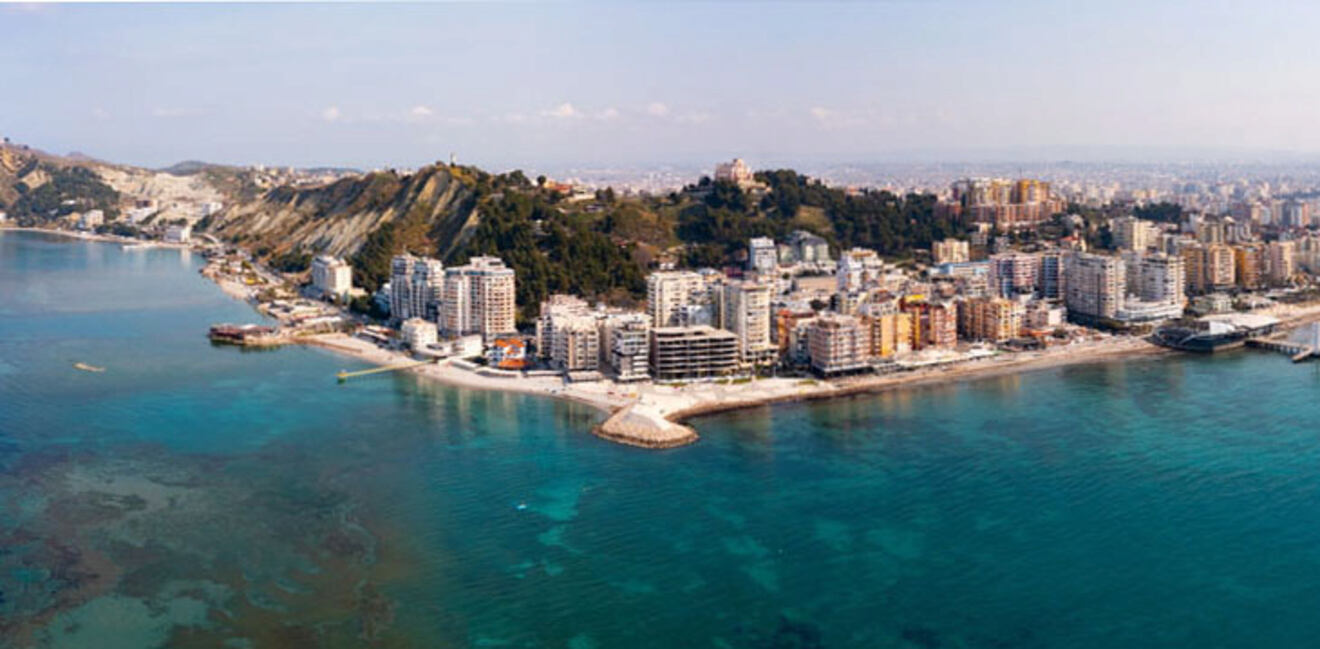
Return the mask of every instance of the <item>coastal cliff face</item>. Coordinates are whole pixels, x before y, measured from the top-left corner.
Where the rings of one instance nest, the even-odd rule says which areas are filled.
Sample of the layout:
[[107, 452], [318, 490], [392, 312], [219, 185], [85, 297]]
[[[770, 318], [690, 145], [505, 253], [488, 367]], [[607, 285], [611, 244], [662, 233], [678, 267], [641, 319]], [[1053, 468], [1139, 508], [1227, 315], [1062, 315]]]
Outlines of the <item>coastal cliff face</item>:
[[302, 188], [285, 186], [273, 189], [249, 201], [237, 204], [201, 224], [202, 229], [222, 239], [234, 241], [254, 250], [265, 250], [272, 254], [301, 250], [350, 257], [358, 252], [371, 234], [387, 223], [394, 223], [419, 243], [446, 254], [459, 244], [477, 223], [475, 182], [469, 179], [464, 169], [437, 165], [424, 168], [413, 174], [403, 175], [392, 171], [376, 172], [342, 179], [329, 185]]

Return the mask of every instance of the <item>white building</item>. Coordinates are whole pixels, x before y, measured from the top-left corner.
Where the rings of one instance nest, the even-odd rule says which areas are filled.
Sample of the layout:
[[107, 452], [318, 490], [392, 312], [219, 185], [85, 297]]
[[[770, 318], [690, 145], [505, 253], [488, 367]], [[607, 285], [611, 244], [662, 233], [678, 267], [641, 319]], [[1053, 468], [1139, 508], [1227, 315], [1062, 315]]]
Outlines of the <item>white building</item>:
[[758, 237], [750, 239], [748, 249], [748, 268], [767, 275], [773, 275], [777, 269], [777, 247], [773, 239], [765, 237]]
[[1066, 267], [1067, 283], [1065, 289], [1065, 304], [1070, 314], [1085, 320], [1115, 319], [1123, 305], [1123, 300], [1126, 289], [1126, 274], [1123, 260], [1117, 257], [1077, 252], [1068, 257]]
[[836, 288], [839, 293], [849, 293], [863, 290], [872, 286], [885, 274], [884, 263], [874, 250], [854, 248], [842, 254], [838, 263], [836, 274]]
[[321, 255], [313, 259], [311, 266], [312, 285], [323, 297], [334, 297], [345, 298], [350, 292], [352, 288], [352, 270], [350, 265], [342, 259], [325, 255]]
[[175, 243], [187, 243], [191, 241], [191, 232], [192, 228], [191, 224], [184, 223], [168, 226], [165, 233], [164, 238], [166, 242]]
[[411, 318], [404, 321], [400, 329], [401, 336], [409, 348], [415, 351], [424, 351], [438, 342], [438, 330], [435, 323], [421, 318]]
[[684, 307], [695, 304], [700, 304], [708, 299], [705, 281], [699, 273], [688, 271], [663, 271], [650, 274], [647, 278], [647, 313], [651, 317], [652, 327], [668, 327], [682, 324], [682, 314]]
[[650, 378], [649, 367], [649, 342], [650, 318], [643, 313], [610, 314], [600, 321], [600, 345], [602, 364], [612, 372], [616, 381], [625, 382], [645, 380]]
[[452, 336], [479, 333], [487, 342], [499, 336], [516, 332], [516, 283], [514, 270], [505, 266], [501, 258], [480, 256], [471, 258], [467, 265], [446, 269], [444, 280], [440, 324], [445, 333]]
[[88, 230], [96, 228], [104, 223], [104, 215], [102, 210], [94, 209], [86, 212], [81, 215], [78, 220], [78, 228]]
[[396, 322], [402, 322], [411, 318], [434, 319], [441, 292], [444, 275], [443, 263], [436, 259], [403, 254], [394, 256], [391, 264], [390, 295], [390, 307], [391, 319]]
[[758, 365], [770, 365], [774, 363], [778, 350], [771, 337], [772, 311], [770, 285], [765, 282], [727, 282], [723, 287], [722, 315], [721, 322], [722, 327], [738, 336], [739, 359], [743, 364]]

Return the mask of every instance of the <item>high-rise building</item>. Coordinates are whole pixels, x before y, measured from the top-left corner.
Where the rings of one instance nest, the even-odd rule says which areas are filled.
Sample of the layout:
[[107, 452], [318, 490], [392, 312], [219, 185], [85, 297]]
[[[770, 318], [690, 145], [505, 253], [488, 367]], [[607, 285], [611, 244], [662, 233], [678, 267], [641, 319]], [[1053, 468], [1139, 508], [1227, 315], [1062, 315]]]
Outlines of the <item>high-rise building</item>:
[[812, 369], [819, 374], [826, 376], [862, 370], [869, 367], [869, 353], [870, 347], [867, 330], [856, 317], [832, 315], [818, 318], [808, 326], [808, 346]]
[[989, 287], [994, 295], [1002, 297], [1013, 297], [1021, 295], [1030, 295], [1036, 293], [1036, 283], [1040, 274], [1041, 257], [1035, 254], [1013, 251], [991, 255], [989, 262]]
[[1043, 251], [1039, 255], [1038, 275], [1036, 285], [1036, 296], [1045, 300], [1063, 300], [1066, 277], [1064, 266], [1065, 251], [1056, 248]]
[[952, 184], [952, 193], [957, 212], [965, 214], [974, 222], [990, 224], [997, 230], [1004, 231], [1033, 226], [1064, 210], [1064, 201], [1052, 195], [1049, 183], [1032, 179], [1015, 180], [978, 178], [960, 180]]
[[681, 325], [683, 307], [706, 300], [708, 296], [705, 281], [699, 273], [688, 271], [663, 271], [650, 274], [647, 278], [647, 312], [652, 320], [652, 326], [657, 328]]
[[600, 352], [600, 336], [596, 318], [589, 315], [576, 314], [557, 317], [551, 334], [551, 352], [549, 356], [552, 367], [567, 372], [586, 372], [595, 371], [599, 368]]
[[929, 348], [953, 348], [957, 342], [958, 309], [956, 302], [930, 302], [923, 299], [905, 298], [900, 302], [900, 310], [911, 315], [912, 333], [911, 337], [913, 348], [917, 350]]
[[771, 292], [769, 283], [744, 281], [724, 283], [721, 326], [739, 337], [739, 360], [745, 364], [762, 366], [774, 364], [777, 354], [777, 349], [771, 338]]
[[649, 344], [650, 318], [643, 313], [627, 313], [625, 314], [610, 314], [600, 320], [600, 345], [602, 364], [611, 371], [616, 381], [623, 382], [639, 381], [649, 379]]
[[1117, 249], [1143, 252], [1149, 248], [1154, 247], [1158, 241], [1159, 230], [1153, 223], [1131, 216], [1117, 217], [1111, 221], [1111, 230], [1114, 244]]
[[419, 318], [435, 321], [440, 300], [444, 274], [443, 264], [437, 259], [402, 254], [393, 257], [391, 267], [391, 279], [390, 312], [392, 320], [399, 323], [411, 318]]
[[1188, 291], [1192, 293], [1203, 294], [1230, 288], [1235, 284], [1235, 258], [1233, 249], [1227, 245], [1215, 243], [1190, 245], [1183, 248], [1181, 254], [1184, 260]]
[[1165, 303], [1181, 307], [1186, 303], [1185, 284], [1185, 267], [1184, 260], [1178, 256], [1155, 253], [1142, 256], [1138, 263], [1136, 272], [1139, 277], [1137, 295], [1143, 302]]
[[952, 238], [947, 238], [932, 243], [932, 259], [935, 264], [952, 263], [964, 263], [970, 261], [970, 247], [969, 242]]
[[759, 237], [750, 239], [748, 249], [748, 268], [767, 275], [773, 275], [777, 269], [778, 261], [778, 251], [774, 240], [766, 237]]
[[500, 258], [486, 256], [472, 257], [466, 265], [450, 268], [445, 271], [443, 283], [443, 304], [440, 321], [441, 327], [447, 334], [456, 336], [479, 334], [487, 341], [516, 331], [516, 282], [514, 270], [505, 266]]
[[541, 302], [539, 314], [536, 323], [536, 334], [537, 356], [542, 359], [549, 359], [553, 348], [555, 324], [569, 317], [588, 316], [591, 312], [591, 307], [586, 301], [577, 296], [565, 294], [553, 294]]
[[313, 259], [311, 266], [312, 287], [323, 297], [337, 297], [343, 299], [349, 294], [352, 288], [352, 270], [350, 265], [341, 259], [325, 255], [321, 255]]
[[1126, 275], [1123, 260], [1117, 257], [1078, 252], [1069, 256], [1066, 263], [1067, 286], [1065, 304], [1070, 314], [1082, 320], [1115, 319], [1123, 304], [1124, 293], [1126, 289]]
[[1276, 286], [1284, 285], [1290, 282], [1295, 272], [1294, 254], [1295, 250], [1295, 241], [1275, 241], [1268, 244], [1267, 270], [1269, 283]]
[[1259, 288], [1263, 285], [1265, 278], [1265, 247], [1258, 243], [1247, 243], [1237, 245], [1233, 247], [1235, 263], [1235, 273], [1236, 285], [1249, 290]]
[[959, 334], [965, 338], [1000, 343], [1019, 337], [1026, 309], [1021, 302], [1002, 298], [973, 298], [963, 302], [958, 309]]

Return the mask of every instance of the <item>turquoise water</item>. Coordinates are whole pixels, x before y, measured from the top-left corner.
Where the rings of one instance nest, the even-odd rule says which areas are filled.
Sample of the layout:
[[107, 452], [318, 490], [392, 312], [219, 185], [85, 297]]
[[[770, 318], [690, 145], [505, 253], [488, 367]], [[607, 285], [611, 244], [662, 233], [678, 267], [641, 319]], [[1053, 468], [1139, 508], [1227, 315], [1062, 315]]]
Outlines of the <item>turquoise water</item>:
[[[661, 453], [617, 446], [586, 434], [599, 415], [581, 406], [516, 395], [457, 390], [398, 375], [336, 385], [332, 373], [356, 363], [309, 348], [247, 353], [206, 343], [206, 325], [257, 317], [197, 275], [200, 260], [169, 250], [120, 251], [116, 246], [0, 232], [0, 646], [29, 647], [758, 647], [1309, 647], [1320, 633], [1320, 404], [1320, 365], [1292, 365], [1280, 356], [1244, 352], [1216, 358], [1181, 357], [1073, 367], [832, 402], [777, 406], [698, 419], [701, 443]], [[108, 368], [102, 375], [71, 369], [77, 361]]]

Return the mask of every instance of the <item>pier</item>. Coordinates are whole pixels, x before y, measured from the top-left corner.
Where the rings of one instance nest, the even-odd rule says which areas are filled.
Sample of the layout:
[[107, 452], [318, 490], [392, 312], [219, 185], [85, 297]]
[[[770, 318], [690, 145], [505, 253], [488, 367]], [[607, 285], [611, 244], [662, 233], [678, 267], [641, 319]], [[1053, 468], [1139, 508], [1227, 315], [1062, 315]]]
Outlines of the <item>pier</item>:
[[341, 371], [335, 375], [339, 383], [343, 383], [351, 378], [355, 378], [382, 373], [411, 369], [436, 362], [434, 359], [416, 361], [356, 371]]
[[1251, 347], [1264, 349], [1288, 354], [1294, 363], [1304, 361], [1315, 357], [1320, 349], [1320, 324], [1314, 323], [1296, 330], [1286, 338], [1268, 338], [1262, 337], [1247, 339], [1246, 344]]
[[1294, 363], [1303, 361], [1315, 357], [1315, 347], [1285, 340], [1276, 340], [1261, 338], [1254, 338], [1246, 341], [1246, 346], [1288, 354]]

